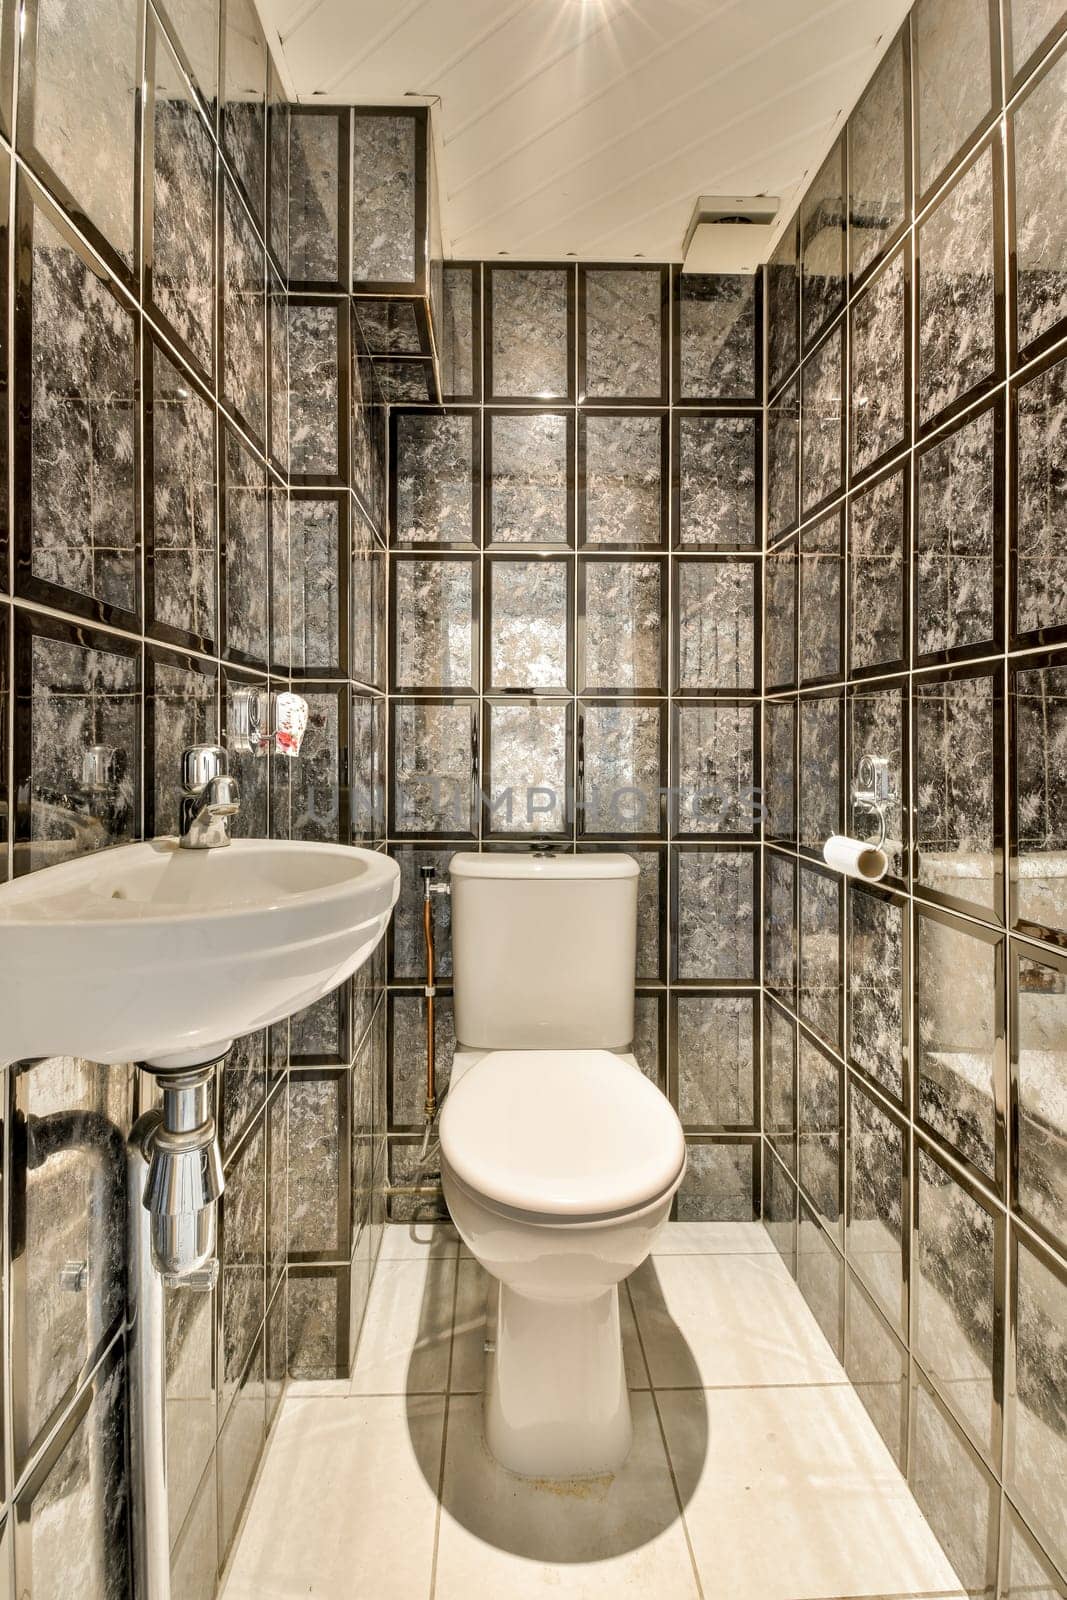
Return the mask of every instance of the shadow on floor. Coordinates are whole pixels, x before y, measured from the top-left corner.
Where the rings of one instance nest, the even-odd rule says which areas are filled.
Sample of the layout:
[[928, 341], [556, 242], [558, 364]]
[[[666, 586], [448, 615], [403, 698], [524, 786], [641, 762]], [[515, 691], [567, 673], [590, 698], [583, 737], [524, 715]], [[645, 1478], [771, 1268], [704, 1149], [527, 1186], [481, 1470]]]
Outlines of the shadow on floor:
[[[698, 1482], [709, 1442], [706, 1408], [694, 1408], [691, 1423], [694, 1431], [687, 1457], [693, 1468], [682, 1485], [672, 1475], [651, 1389], [629, 1391], [634, 1423], [634, 1446], [620, 1473], [591, 1479], [554, 1482], [521, 1478], [505, 1470], [492, 1458], [484, 1442], [481, 1394], [454, 1393], [450, 1396], [443, 1442], [439, 1427], [428, 1426], [426, 1388], [420, 1381], [424, 1352], [442, 1337], [443, 1308], [428, 1279], [420, 1316], [418, 1339], [409, 1364], [407, 1411], [409, 1435], [421, 1472], [448, 1514], [477, 1539], [490, 1546], [530, 1560], [552, 1564], [589, 1563], [593, 1536], [596, 1560], [604, 1560], [647, 1545], [675, 1523]], [[684, 1338], [670, 1316], [661, 1294], [654, 1260], [650, 1258], [642, 1265], [643, 1305], [653, 1304], [659, 1350], [676, 1340], [673, 1358], [674, 1386], [701, 1390], [700, 1373]]]

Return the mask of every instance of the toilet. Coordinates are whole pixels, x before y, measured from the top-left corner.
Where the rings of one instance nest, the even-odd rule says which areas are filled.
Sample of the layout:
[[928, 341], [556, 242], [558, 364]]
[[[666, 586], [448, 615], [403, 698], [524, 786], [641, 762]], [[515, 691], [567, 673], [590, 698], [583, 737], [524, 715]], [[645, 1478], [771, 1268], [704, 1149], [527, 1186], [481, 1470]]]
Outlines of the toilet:
[[628, 1456], [632, 1429], [621, 1342], [618, 1284], [646, 1258], [665, 1222], [685, 1168], [684, 1136], [676, 1113], [632, 1055], [638, 868], [631, 856], [610, 853], [564, 854], [459, 853], [451, 859], [454, 1007], [457, 1047], [440, 1125], [443, 1189], [457, 1232], [494, 1282], [485, 1404], [485, 1441], [498, 1463], [524, 1476], [556, 1480], [616, 1472]]

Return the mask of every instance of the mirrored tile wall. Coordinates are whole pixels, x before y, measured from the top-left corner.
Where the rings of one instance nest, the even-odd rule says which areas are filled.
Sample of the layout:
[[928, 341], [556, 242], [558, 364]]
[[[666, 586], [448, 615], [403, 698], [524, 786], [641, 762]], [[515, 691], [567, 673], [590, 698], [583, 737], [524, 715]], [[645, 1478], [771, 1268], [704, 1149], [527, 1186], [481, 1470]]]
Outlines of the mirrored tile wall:
[[[390, 420], [390, 729], [388, 817], [390, 848], [402, 867], [402, 891], [389, 948], [389, 1118], [393, 1216], [440, 1203], [414, 1183], [425, 1054], [419, 867], [445, 868], [455, 849], [524, 850], [540, 838], [568, 851], [626, 850], [641, 866], [635, 1050], [644, 1070], [669, 1093], [686, 1126], [691, 1161], [676, 1207], [683, 1218], [750, 1218], [759, 1212], [759, 800], [762, 416], [761, 289], [751, 278], [692, 277], [649, 263], [586, 265], [501, 262], [444, 264], [441, 353], [445, 405], [393, 405]], [[455, 1044], [448, 993], [437, 1013], [439, 1067], [446, 1083]], [[451, 980], [447, 913], [438, 901], [440, 979]]]
[[[1067, 332], [1067, 16], [1056, 0], [918, 0], [783, 232], [767, 270], [767, 453], [763, 756], [766, 799], [763, 943], [763, 1218], [970, 1594], [1067, 1594], [1067, 1383], [1062, 1326], [1067, 1313], [1067, 922], [1060, 820], [1067, 592], [1064, 586]], [[862, 756], [886, 760], [893, 790], [886, 811], [888, 875], [878, 888], [848, 883], [821, 863], [822, 842], [834, 830], [873, 836], [874, 819], [850, 791]]]

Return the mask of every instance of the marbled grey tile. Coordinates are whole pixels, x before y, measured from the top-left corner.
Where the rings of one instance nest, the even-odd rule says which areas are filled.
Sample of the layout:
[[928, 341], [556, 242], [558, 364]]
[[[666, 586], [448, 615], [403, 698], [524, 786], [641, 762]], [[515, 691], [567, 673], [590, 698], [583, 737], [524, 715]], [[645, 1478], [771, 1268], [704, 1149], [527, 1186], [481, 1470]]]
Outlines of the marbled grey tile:
[[850, 196], [849, 211], [851, 270], [854, 279], [870, 267], [905, 219], [907, 203], [907, 173], [910, 133], [905, 112], [905, 58], [902, 34], [890, 47], [853, 112], [848, 123]]
[[800, 684], [839, 679], [843, 673], [843, 616], [844, 513], [838, 510], [805, 528], [800, 536], [799, 585], [798, 671]]
[[783, 1164], [795, 1175], [797, 1160], [797, 1037], [795, 1025], [777, 1006], [765, 1000], [763, 1008], [762, 1095], [763, 1126], [765, 1135]]
[[764, 826], [765, 837], [788, 841], [795, 840], [797, 823], [796, 796], [796, 758], [797, 704], [795, 699], [780, 701], [767, 700], [764, 705], [763, 730], [764, 747], [763, 798], [765, 807]]
[[992, 108], [994, 89], [989, 0], [917, 0], [912, 17], [912, 46], [914, 66], [917, 157], [916, 190], [923, 195], [954, 158]]
[[476, 544], [477, 527], [473, 477], [475, 454], [475, 417], [470, 413], [401, 412], [395, 414], [394, 437], [396, 488], [394, 536], [398, 543]]
[[626, 415], [583, 413], [578, 418], [580, 459], [579, 474], [579, 515], [583, 545], [661, 547], [667, 540], [664, 505], [663, 458], [667, 419], [663, 414]]
[[660, 268], [600, 269], [590, 267], [583, 270], [584, 306], [584, 398], [592, 400], [636, 399], [653, 400], [664, 398], [665, 368], [663, 353], [664, 327], [664, 293]]
[[687, 1149], [687, 1169], [677, 1196], [677, 1217], [679, 1221], [752, 1221], [756, 1213], [759, 1152], [757, 1143], [749, 1141], [691, 1142]]
[[268, 454], [279, 472], [287, 475], [289, 470], [289, 355], [288, 294], [272, 263], [268, 261], [267, 329], [268, 337], [268, 376], [269, 396], [268, 417], [269, 431]]
[[641, 1070], [662, 1092], [666, 1093], [666, 1065], [663, 1059], [664, 1051], [661, 1042], [664, 1031], [665, 996], [661, 994], [642, 995], [638, 993], [635, 997], [634, 1039], [632, 1046], [633, 1053]]
[[799, 452], [800, 378], [798, 374], [767, 408], [767, 530], [769, 539], [774, 539], [794, 526], [799, 516]]
[[523, 398], [538, 400], [567, 397], [571, 391], [571, 339], [569, 304], [574, 279], [570, 268], [519, 268], [492, 265], [485, 270], [490, 312], [486, 329], [487, 351], [487, 398]]
[[913, 687], [914, 746], [913, 867], [915, 884], [947, 894], [988, 917], [998, 913], [1001, 850], [998, 838], [997, 793], [1001, 763], [999, 744], [999, 679], [991, 673], [952, 679], [917, 681]]
[[401, 833], [428, 834], [468, 834], [476, 828], [471, 791], [472, 744], [477, 723], [477, 707], [469, 703], [398, 703], [391, 708], [396, 763], [392, 772], [394, 829]]
[[360, 298], [355, 302], [354, 311], [371, 355], [421, 355], [423, 351], [418, 318], [416, 312], [417, 300], [386, 298], [380, 299]]
[[798, 224], [795, 216], [781, 235], [769, 259], [766, 276], [767, 296], [768, 386], [773, 392], [796, 364], [799, 353], [799, 305]]
[[562, 413], [494, 413], [489, 415], [486, 440], [489, 487], [487, 539], [490, 543], [567, 544], [570, 540], [572, 510], [571, 475], [572, 420]]
[[907, 386], [910, 279], [905, 252], [898, 252], [851, 306], [851, 320], [851, 428], [850, 435], [853, 476], [861, 474], [906, 443], [911, 396]]
[[[638, 864], [637, 945], [636, 968], [637, 981], [654, 983], [664, 981], [666, 902], [668, 883], [666, 852], [660, 847], [623, 846], [619, 847], [620, 853], [628, 855]], [[640, 1018], [634, 1024], [638, 1032], [653, 1027], [646, 1006], [644, 1023]], [[579, 844], [579, 851], [598, 848]], [[614, 852], [617, 846], [604, 847]]]
[[908, 463], [903, 465], [849, 500], [849, 564], [851, 591], [849, 652], [851, 671], [863, 671], [904, 661], [906, 652], [904, 621], [908, 572], [905, 561]]
[[401, 689], [477, 690], [478, 682], [474, 631], [476, 560], [464, 558], [456, 560], [395, 557], [394, 604], [395, 685]]
[[1005, 1519], [1002, 1537], [1002, 1583], [1001, 1594], [1004, 1600], [1063, 1600], [1067, 1590], [1067, 1584], [1053, 1573], [1051, 1561], [1039, 1554], [1023, 1530], [1024, 1524], [1008, 1503], [1005, 1507]]
[[346, 271], [341, 256], [343, 243], [338, 232], [342, 142], [340, 117], [335, 113], [321, 114], [312, 109], [298, 107], [291, 110], [289, 126], [289, 182], [288, 241], [289, 279], [297, 281], [336, 284]]
[[581, 831], [587, 834], [627, 835], [631, 834], [654, 835], [662, 832], [660, 789], [666, 783], [665, 706], [661, 704], [586, 702], [581, 707], [584, 766], [584, 812], [580, 819]]
[[1067, 1285], [1064, 1274], [1017, 1236], [1016, 1280], [1017, 1284], [1016, 1364], [1013, 1455], [1011, 1485], [1017, 1502], [1043, 1537], [1049, 1551], [1062, 1566], [1067, 1566], [1067, 1535], [1062, 1514], [1067, 1488]]
[[1066, 226], [1059, 198], [1067, 149], [1067, 57], [1060, 55], [1016, 109], [1013, 117], [1015, 197], [1015, 253], [1017, 277], [1016, 334], [1020, 350], [1048, 333], [1067, 317], [1067, 271], [1064, 264]]
[[1020, 634], [1067, 625], [1067, 483], [1061, 465], [1067, 457], [1067, 362], [1059, 361], [1016, 389], [1015, 428], [1016, 494], [1015, 507], [1015, 599], [1014, 630]]
[[[287, 497], [291, 571], [288, 587], [290, 643], [289, 658], [295, 673], [331, 675], [342, 669], [341, 632], [342, 576], [347, 530], [344, 501], [337, 496], [298, 492]], [[279, 525], [275, 521], [273, 549], [277, 559]]]
[[220, 1403], [223, 1413], [233, 1399], [265, 1315], [265, 1240], [266, 1218], [265, 1177], [265, 1123], [261, 1117], [235, 1156], [231, 1158], [226, 1173], [226, 1188], [220, 1206], [219, 1254], [221, 1265], [220, 1286], [222, 1313]]
[[897, 1332], [905, 1333], [905, 1241], [908, 1185], [907, 1166], [908, 1140], [906, 1126], [893, 1118], [852, 1079], [849, 1090], [848, 1187], [846, 1246], [849, 1262]]
[[840, 1242], [842, 1235], [844, 1202], [841, 1158], [844, 1140], [844, 1077], [842, 1068], [801, 1032], [799, 1040], [798, 1081], [798, 1172], [801, 1188], [827, 1227]]
[[368, 529], [358, 513], [353, 519], [353, 536], [351, 582], [351, 616], [349, 628], [350, 672], [355, 680], [380, 689], [385, 689], [388, 646], [386, 623], [387, 588], [385, 551], [368, 539]]
[[674, 580], [677, 590], [676, 634], [677, 644], [676, 690], [692, 692], [713, 691], [748, 693], [757, 692], [755, 638], [757, 623], [756, 565], [752, 562], [694, 558], [674, 562]]
[[797, 588], [798, 556], [795, 539], [766, 555], [764, 577], [765, 597], [764, 612], [764, 681], [767, 691], [787, 687], [797, 682]]
[[222, 244], [222, 391], [224, 400], [231, 405], [257, 439], [262, 439], [265, 431], [265, 253], [250, 219], [233, 186], [224, 181]]
[[[290, 277], [289, 228], [290, 194], [290, 132], [292, 109], [272, 57], [268, 66], [266, 163], [267, 212], [266, 241], [274, 263], [286, 278]], [[348, 111], [342, 113], [347, 124]]]
[[840, 1048], [840, 1020], [842, 993], [841, 953], [842, 937], [842, 883], [840, 879], [802, 865], [800, 871], [799, 916], [799, 990], [798, 1011], [801, 1018], [831, 1046]]
[[835, 1249], [826, 1230], [806, 1203], [801, 1198], [797, 1234], [797, 1285], [828, 1344], [839, 1361], [843, 1358], [844, 1298], [844, 1261], [839, 1251]]
[[1010, 69], [1017, 74], [1063, 19], [1062, 0], [1008, 0], [1005, 10], [1010, 47]]
[[418, 269], [416, 235], [416, 186], [419, 176], [416, 169], [416, 120], [412, 114], [379, 114], [361, 109], [354, 121], [353, 146], [352, 229], [353, 285], [368, 283], [414, 283]]
[[802, 507], [805, 515], [842, 490], [844, 475], [844, 415], [843, 392], [844, 368], [844, 323], [843, 319], [818, 348], [806, 359], [802, 372]]
[[43, 207], [34, 207], [25, 224], [32, 227], [32, 304], [30, 310], [30, 358], [23, 376], [22, 412], [29, 414], [29, 474], [20, 491], [27, 499], [32, 577], [129, 614], [139, 612], [139, 559], [136, 493], [136, 335], [133, 321], [124, 304], [53, 223]]
[[334, 1071], [291, 1071], [288, 1086], [288, 1152], [286, 1169], [288, 1188], [288, 1244], [290, 1259], [348, 1259], [350, 1241], [348, 1237], [348, 1134], [349, 1128], [348, 1069]]
[[[385, 698], [353, 691], [352, 695], [352, 732], [350, 750], [350, 778], [352, 805], [352, 843], [365, 843], [383, 839], [386, 835], [386, 763]], [[423, 792], [432, 798], [433, 792], [427, 785]], [[473, 738], [473, 727], [469, 727], [468, 736]]]
[[181, 761], [183, 750], [198, 744], [218, 744], [218, 685], [216, 668], [198, 659], [177, 657], [148, 644], [145, 659], [145, 751], [151, 770], [145, 774], [145, 834], [150, 837], [178, 834], [179, 828], [179, 798], [181, 791]]
[[847, 1300], [845, 1366], [848, 1376], [879, 1433], [900, 1469], [906, 1464], [908, 1364], [907, 1351], [895, 1339], [858, 1285], [857, 1281], [849, 1272], [846, 1290]]
[[151, 104], [154, 162], [151, 179], [151, 224], [149, 292], [154, 305], [183, 339], [203, 370], [212, 372], [214, 305], [214, 146], [197, 101], [154, 15], [148, 24], [156, 45]]
[[[992, 141], [982, 151], [917, 229], [918, 273], [918, 404], [920, 423], [929, 423], [948, 407], [995, 375], [998, 355], [997, 267], [995, 257], [995, 174], [999, 172], [1000, 146]], [[976, 0], [983, 10], [986, 0]]]
[[1046, 1229], [1062, 1249], [1067, 1242], [1067, 1104], [1064, 1093], [1067, 1036], [1067, 983], [1061, 970], [1023, 954], [1023, 946], [1013, 947], [1013, 1077], [1016, 1100], [1015, 1148], [1017, 1204], [1027, 1217]]
[[34, 15], [35, 33], [23, 45], [29, 57], [23, 69], [20, 119], [26, 118], [26, 144], [66, 188], [78, 210], [89, 219], [129, 271], [135, 267], [135, 128], [141, 79], [139, 7], [131, 0], [41, 0]]
[[941, 1163], [920, 1147], [916, 1150], [916, 1264], [912, 1275], [914, 1351], [948, 1403], [982, 1450], [989, 1454], [995, 1446], [993, 1430], [993, 1376], [995, 1335], [994, 1281], [1000, 1242], [992, 1213], [957, 1182]]
[[267, 1087], [267, 1036], [264, 1030], [237, 1038], [227, 1054], [219, 1074], [218, 1117], [220, 1138], [224, 1159], [228, 1159], [265, 1100]]
[[[263, 838], [268, 836], [268, 794], [271, 763], [262, 761], [251, 753], [234, 750], [230, 751], [230, 771], [238, 781], [241, 797], [240, 811], [231, 821], [231, 836], [235, 838]], [[251, 684], [265, 690], [266, 680], [253, 674], [226, 668], [222, 674], [222, 726], [230, 727], [235, 692]]]
[[848, 1000], [850, 1060], [864, 1070], [887, 1092], [903, 1100], [906, 1021], [903, 1000], [905, 917], [902, 903], [850, 885], [848, 896]]
[[1015, 859], [1012, 872], [1015, 918], [1023, 925], [1061, 939], [1067, 930], [1067, 887], [1059, 873], [1064, 849], [1065, 811], [1064, 763], [1067, 758], [1067, 668], [1059, 663], [1012, 672], [1011, 683], [1015, 757]]
[[994, 1600], [997, 1488], [947, 1419], [924, 1382], [916, 1385], [914, 1416], [909, 1457], [909, 1483], [920, 1508], [951, 1563], [965, 1592], [979, 1600]]
[[678, 395], [684, 400], [717, 400], [735, 401], [756, 400], [756, 339], [757, 276], [683, 273], [676, 276], [675, 291], [678, 301]]
[[918, 912], [915, 947], [917, 1114], [952, 1148], [989, 1176], [993, 1176], [996, 1120], [994, 1111], [998, 1040], [1005, 1028], [1000, 1016], [1000, 952], [997, 943], [976, 936], [968, 923]]
[[[395, 1129], [420, 1128], [424, 1118], [426, 1073], [426, 1001], [418, 994], [392, 994], [390, 998], [391, 1047], [390, 1052], [390, 1126]], [[440, 997], [435, 1007], [435, 1064], [439, 1097], [447, 1092], [456, 1045], [453, 1003], [451, 997]]]
[[177, 1538], [213, 1452], [216, 1436], [217, 1397], [214, 1380], [214, 1307], [212, 1294], [172, 1286], [165, 1289], [166, 1447], [168, 1515], [171, 1543]]
[[342, 784], [343, 742], [347, 735], [347, 688], [318, 690], [304, 688], [303, 692], [309, 707], [307, 730], [299, 759], [291, 763], [292, 820], [291, 835], [294, 840], [328, 843], [347, 842], [349, 823], [347, 812], [347, 788]]
[[146, 623], [210, 644], [217, 639], [217, 486], [214, 411], [168, 359], [159, 345], [153, 343], [151, 351], [152, 379], [151, 414], [145, 428], [150, 430], [151, 476], [146, 488]]
[[755, 900], [757, 881], [753, 850], [710, 848], [677, 850], [675, 920], [678, 934], [673, 949], [676, 979], [685, 982], [750, 982], [754, 976]]
[[476, 347], [480, 338], [480, 328], [475, 328], [475, 309], [478, 302], [476, 283], [480, 282], [480, 265], [469, 266], [445, 264], [443, 274], [442, 330], [439, 342], [442, 390], [445, 398], [476, 399]]
[[570, 655], [571, 565], [570, 560], [516, 560], [497, 559], [489, 563], [486, 624], [488, 632], [487, 688], [494, 690], [567, 690], [571, 681]]
[[256, 222], [261, 228], [264, 220], [266, 147], [266, 96], [269, 53], [253, 0], [227, 0], [223, 10], [224, 24], [221, 129], [223, 149], [242, 186]]
[[288, 351], [289, 468], [294, 477], [334, 479], [344, 471], [345, 463], [339, 431], [339, 409], [340, 353], [342, 349], [344, 302], [331, 300], [299, 301], [290, 300], [288, 308]]
[[675, 807], [674, 831], [680, 835], [728, 833], [751, 833], [758, 830], [758, 810], [756, 744], [757, 716], [754, 704], [676, 702], [674, 708], [675, 779], [678, 791]]
[[678, 507], [675, 544], [682, 548], [753, 548], [758, 541], [758, 464], [761, 445], [759, 418], [755, 415], [692, 414], [679, 411], [674, 418], [678, 444]]
[[290, 1062], [293, 1067], [323, 1064], [344, 1064], [351, 1058], [346, 1020], [347, 992], [343, 983], [290, 1018]]
[[224, 430], [224, 469], [222, 557], [225, 580], [225, 635], [227, 652], [265, 667], [269, 653], [268, 606], [269, 567], [266, 468], [246, 447], [238, 434], [227, 426]]
[[339, 1359], [338, 1323], [342, 1302], [342, 1288], [347, 1292], [347, 1273], [338, 1268], [325, 1267], [317, 1270], [303, 1267], [299, 1272], [290, 1272], [288, 1290], [288, 1373], [294, 1379], [334, 1379], [347, 1375]]
[[763, 1163], [762, 1190], [762, 1220], [780, 1258], [791, 1276], [796, 1276], [798, 1192], [794, 1181], [768, 1150]]
[[799, 706], [799, 840], [801, 844], [820, 853], [828, 837], [843, 832], [843, 696], [838, 693], [800, 700]]
[[434, 376], [433, 363], [427, 358], [376, 357], [374, 365], [374, 375], [383, 402], [390, 405], [412, 403], [436, 403], [438, 397]]
[[224, 1562], [236, 1533], [262, 1451], [265, 1433], [264, 1355], [262, 1341], [258, 1341], [244, 1377], [220, 1431], [216, 1454], [216, 1468], [218, 1477], [219, 1549], [220, 1567]]
[[843, 303], [847, 279], [846, 244], [848, 206], [845, 192], [844, 141], [842, 136], [837, 141], [805, 193], [800, 209], [801, 283], [803, 338], [805, 351], [810, 348], [818, 333]]
[[558, 833], [563, 831], [573, 808], [570, 768], [570, 705], [545, 701], [538, 704], [522, 703], [510, 704], [492, 703], [486, 707], [489, 743], [486, 819], [486, 830], [496, 834]]
[[579, 568], [580, 597], [579, 674], [580, 692], [657, 693], [665, 690], [663, 661], [666, 626], [667, 583], [663, 563], [656, 561], [592, 559], [581, 558]]
[[[864, 757], [887, 761], [888, 767], [889, 793], [883, 808], [886, 833], [882, 846], [888, 858], [888, 872], [894, 877], [905, 878], [907, 869], [906, 811], [904, 802], [907, 746], [905, 693], [900, 684], [883, 687], [856, 685], [849, 694], [849, 764], [851, 773], [855, 776]], [[869, 808], [850, 800], [847, 817], [849, 834], [855, 839], [877, 839], [878, 819]]]
[[[400, 872], [400, 890], [391, 925], [391, 977], [398, 982], [423, 981], [426, 971], [423, 926], [423, 887], [420, 871], [423, 866], [435, 866], [438, 882], [447, 882], [447, 867], [454, 850], [448, 846], [439, 848], [414, 845], [400, 845], [391, 847], [389, 854], [397, 861]], [[450, 978], [452, 971], [451, 933], [451, 898], [448, 894], [436, 896], [433, 905], [436, 973], [443, 979]]]
[[996, 581], [1000, 556], [1000, 507], [1003, 473], [997, 446], [998, 412], [988, 408], [919, 456], [916, 470], [915, 554], [915, 625], [917, 654], [928, 656], [994, 641], [997, 634], [1001, 598]]
[[[51, 630], [15, 613], [17, 659], [21, 640], [27, 641], [30, 679], [18, 692], [29, 696], [28, 747], [15, 746], [16, 782], [23, 782], [23, 793], [16, 797], [24, 815], [15, 846], [16, 871], [31, 870], [139, 837], [141, 673], [139, 659], [124, 647], [112, 649], [106, 635], [90, 635], [82, 645], [51, 635]], [[104, 786], [85, 768], [86, 753], [98, 746], [111, 752]]]
[[754, 1054], [757, 997], [750, 995], [680, 995], [676, 996], [675, 1027], [677, 1100], [680, 1119], [687, 1129], [741, 1128], [752, 1125], [756, 1106]]
[[797, 861], [790, 857], [769, 850], [766, 854], [765, 877], [766, 905], [764, 923], [764, 980], [767, 988], [778, 995], [791, 1007], [795, 1005], [797, 974], [798, 931], [796, 900]]

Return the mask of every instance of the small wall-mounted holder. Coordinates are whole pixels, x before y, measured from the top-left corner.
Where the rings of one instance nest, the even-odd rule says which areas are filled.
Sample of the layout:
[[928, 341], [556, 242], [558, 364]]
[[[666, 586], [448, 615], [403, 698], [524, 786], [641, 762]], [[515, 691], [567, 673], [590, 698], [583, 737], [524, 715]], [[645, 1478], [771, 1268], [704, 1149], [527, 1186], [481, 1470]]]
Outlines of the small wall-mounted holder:
[[879, 831], [876, 848], [884, 847], [887, 835], [887, 808], [892, 799], [891, 779], [888, 760], [881, 757], [866, 755], [860, 758], [851, 791], [853, 806], [869, 811], [878, 818]]
[[308, 722], [309, 710], [307, 702], [300, 696], [286, 691], [271, 691], [255, 686], [238, 686], [231, 696], [228, 724], [228, 741], [231, 749], [258, 757], [276, 753], [294, 758], [299, 755]]
[[877, 882], [884, 877], [888, 869], [888, 857], [884, 847], [887, 835], [887, 809], [892, 799], [892, 788], [888, 761], [880, 757], [865, 755], [860, 759], [851, 791], [852, 806], [875, 815], [878, 823], [878, 839], [873, 843], [838, 835], [831, 836], [823, 846], [823, 856], [827, 864], [854, 878], [869, 882]]

